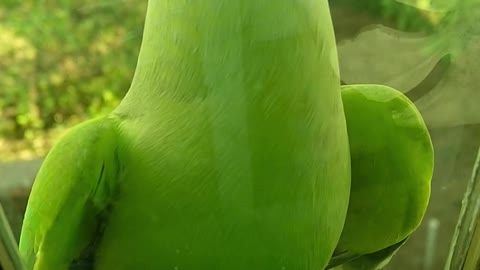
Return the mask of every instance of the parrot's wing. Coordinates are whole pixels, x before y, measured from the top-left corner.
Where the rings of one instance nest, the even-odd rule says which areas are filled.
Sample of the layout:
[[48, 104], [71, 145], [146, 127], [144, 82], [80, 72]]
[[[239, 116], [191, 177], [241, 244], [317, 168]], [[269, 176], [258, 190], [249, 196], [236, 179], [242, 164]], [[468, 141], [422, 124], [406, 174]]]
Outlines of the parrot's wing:
[[379, 85], [346, 85], [341, 88], [350, 146], [351, 160], [351, 190], [348, 211], [343, 231], [337, 246], [337, 250], [351, 252], [350, 256], [345, 252], [342, 269], [381, 269], [414, 231], [418, 228], [426, 211], [430, 194], [430, 185], [433, 173], [433, 146], [428, 130], [420, 114], [412, 102], [402, 93], [390, 87]]
[[329, 266], [325, 269], [340, 270], [378, 270], [383, 268], [389, 263], [391, 259], [396, 253], [405, 243], [409, 239], [407, 238], [393, 245], [382, 250], [378, 251], [374, 253], [362, 255], [355, 255], [351, 254], [351, 257], [348, 258], [344, 255], [350, 253], [347, 252], [342, 255], [332, 257], [330, 261]]
[[2, 205], [0, 203], [0, 269], [7, 270], [23, 270], [23, 265], [18, 253], [18, 247], [3, 209]]
[[52, 149], [47, 156], [35, 180], [29, 200], [26, 212], [20, 240], [20, 253], [28, 269], [43, 270], [62, 270], [67, 269], [84, 256], [88, 252], [98, 239], [110, 200], [115, 190], [121, 167], [118, 158], [118, 136], [115, 118], [102, 117], [81, 124], [71, 129]]

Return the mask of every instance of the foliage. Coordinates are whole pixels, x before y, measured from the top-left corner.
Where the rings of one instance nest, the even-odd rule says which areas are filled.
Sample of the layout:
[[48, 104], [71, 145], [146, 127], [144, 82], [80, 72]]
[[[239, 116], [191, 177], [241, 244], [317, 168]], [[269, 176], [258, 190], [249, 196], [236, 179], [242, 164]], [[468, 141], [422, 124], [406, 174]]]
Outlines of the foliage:
[[116, 106], [128, 89], [136, 63], [141, 36], [146, 5], [146, 1], [124, 0], [112, 0], [101, 3], [93, 0], [75, 1], [71, 0], [49, 1], [15, 1], [9, 0], [0, 2], [0, 136], [5, 140], [22, 140], [31, 142], [51, 129], [74, 124], [85, 119], [105, 114]]

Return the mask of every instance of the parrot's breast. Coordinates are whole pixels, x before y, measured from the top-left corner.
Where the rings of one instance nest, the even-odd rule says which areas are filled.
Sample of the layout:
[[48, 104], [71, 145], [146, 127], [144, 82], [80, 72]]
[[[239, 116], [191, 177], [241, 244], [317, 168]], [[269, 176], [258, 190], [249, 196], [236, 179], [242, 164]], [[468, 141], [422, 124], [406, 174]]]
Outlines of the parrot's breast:
[[[325, 265], [334, 249], [343, 225], [348, 201], [350, 169], [343, 115], [339, 101], [332, 99], [328, 108], [319, 107], [318, 103], [300, 99], [290, 107], [276, 106], [265, 109], [265, 100], [246, 95], [247, 104], [240, 111], [236, 102], [206, 99], [186, 104], [166, 100], [161, 105], [163, 110], [156, 119], [127, 119], [122, 126], [125, 143], [121, 160], [125, 165], [118, 195], [114, 201], [97, 258], [97, 269], [104, 269], [114, 265], [116, 269], [161, 269], [319, 269]], [[279, 103], [287, 102], [289, 98], [278, 98]], [[330, 117], [323, 116], [324, 111], [330, 112]]]
[[124, 171], [97, 254], [96, 269], [180, 269], [257, 270], [284, 269], [317, 270], [325, 267], [337, 244], [346, 216], [350, 184], [350, 161], [347, 133], [339, 86], [338, 68], [333, 30], [326, 1], [280, 1], [272, 8], [269, 1], [210, 1], [174, 8], [180, 1], [149, 1], [149, 15], [137, 69], [131, 89], [116, 112], [124, 119], [119, 128], [123, 143], [120, 158]]

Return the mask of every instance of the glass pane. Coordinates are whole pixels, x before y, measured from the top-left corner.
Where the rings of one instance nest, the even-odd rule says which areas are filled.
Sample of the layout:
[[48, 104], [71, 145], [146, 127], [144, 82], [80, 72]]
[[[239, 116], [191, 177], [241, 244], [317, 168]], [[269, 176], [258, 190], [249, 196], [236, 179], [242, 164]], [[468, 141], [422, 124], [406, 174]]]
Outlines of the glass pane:
[[[437, 269], [470, 270], [479, 259], [472, 255], [478, 250], [477, 215], [478, 182], [473, 174], [478, 152], [480, 132], [478, 80], [475, 72], [479, 66], [479, 1], [363, 0], [328, 0], [336, 38], [341, 84], [382, 84], [396, 88], [412, 100], [424, 117], [433, 141], [435, 156], [435, 164], [429, 207], [421, 225], [410, 237], [384, 269], [433, 270]], [[0, 239], [12, 243], [3, 215], [8, 221], [13, 237], [19, 241], [26, 206], [33, 182], [47, 153], [63, 134], [78, 124], [90, 119], [106, 115], [118, 107], [131, 85], [137, 65], [147, 9], [147, 1], [121, 0], [85, 1], [15, 1], [5, 0], [0, 2], [0, 202], [3, 210], [0, 214]], [[272, 57], [284, 51], [269, 44], [280, 35], [270, 30], [274, 24], [284, 26], [286, 38], [299, 30], [274, 16], [258, 21], [254, 18], [268, 7], [273, 12], [282, 12], [274, 2], [252, 11], [244, 7], [237, 12], [251, 12], [250, 25], [243, 26], [249, 34], [262, 36], [266, 49], [256, 47], [251, 54], [282, 63], [295, 60]], [[224, 55], [229, 62], [212, 52], [213, 56], [193, 63], [204, 68], [200, 78], [192, 76], [193, 83], [202, 80], [205, 87], [231, 89], [227, 93], [237, 100], [244, 98], [238, 91], [244, 83], [262, 87], [235, 76], [220, 78], [215, 75], [230, 70], [237, 72], [228, 64], [237, 58], [233, 49], [232, 55]], [[239, 42], [229, 25], [215, 25], [215, 30], [222, 33], [199, 45], [187, 44], [181, 34], [173, 33], [165, 38], [174, 40], [176, 45], [161, 60], [174, 66], [179, 65], [178, 48], [191, 48], [191, 55], [196, 55], [198, 48], [210, 42], [216, 46], [212, 51], [235, 47]], [[246, 202], [235, 197], [238, 193], [233, 192], [219, 200], [241, 212], [247, 208], [244, 204], [269, 204], [276, 199], [265, 196]], [[248, 149], [215, 135], [215, 147], [237, 149], [237, 160], [247, 163]], [[160, 25], [167, 21], [190, 30], [187, 36], [202, 39], [202, 31], [172, 15], [158, 20]], [[239, 118], [211, 129], [240, 130], [244, 119]], [[242, 72], [259, 75], [269, 72], [256, 66], [253, 59]], [[261, 237], [276, 239], [273, 223], [278, 219], [263, 216], [272, 222]], [[299, 134], [309, 134], [297, 122], [285, 120], [285, 125]], [[248, 188], [264, 191], [263, 182], [239, 187], [238, 192], [248, 194]], [[208, 95], [199, 88], [195, 98], [176, 92], [187, 102]], [[263, 170], [253, 166], [248, 168], [260, 173], [282, 174], [283, 170]], [[250, 172], [243, 167], [235, 177], [251, 180]], [[285, 202], [298, 190], [293, 188], [281, 191]], [[239, 102], [229, 108], [244, 114], [246, 105]], [[236, 234], [237, 240], [248, 246], [246, 231]], [[0, 263], [12, 255], [0, 245]], [[268, 158], [281, 163], [281, 158], [257, 155], [258, 164]], [[264, 119], [253, 122], [260, 128], [267, 129], [269, 122]], [[217, 160], [219, 167], [228, 168], [228, 156]], [[172, 256], [182, 258], [185, 246], [172, 251]], [[468, 266], [458, 267], [461, 254], [467, 256]], [[270, 113], [281, 115], [282, 109], [266, 108]], [[191, 220], [177, 217], [185, 223], [176, 225], [188, 227]], [[231, 136], [240, 140], [249, 136], [238, 133]], [[151, 219], [161, 219], [155, 212], [147, 212]], [[227, 221], [236, 220], [235, 215], [222, 215]], [[170, 85], [174, 85], [177, 74], [171, 73]], [[246, 254], [262, 247], [243, 248]], [[145, 67], [156, 61], [144, 57]], [[449, 255], [453, 263], [451, 268], [445, 268]], [[270, 140], [259, 140], [266, 150]], [[305, 213], [290, 213], [295, 217], [304, 218]], [[280, 89], [282, 80], [270, 83]], [[239, 224], [239, 228], [250, 228], [248, 224]], [[191, 19], [199, 17], [192, 10]], [[137, 80], [138, 88], [145, 82]], [[186, 171], [196, 173], [191, 166]], [[138, 144], [146, 149], [154, 147]], [[279, 246], [279, 254], [286, 251]], [[168, 130], [170, 123], [161, 127]], [[272, 124], [271, 128], [284, 129]], [[462, 206], [464, 210], [459, 223]], [[328, 16], [326, 12], [317, 16]]]

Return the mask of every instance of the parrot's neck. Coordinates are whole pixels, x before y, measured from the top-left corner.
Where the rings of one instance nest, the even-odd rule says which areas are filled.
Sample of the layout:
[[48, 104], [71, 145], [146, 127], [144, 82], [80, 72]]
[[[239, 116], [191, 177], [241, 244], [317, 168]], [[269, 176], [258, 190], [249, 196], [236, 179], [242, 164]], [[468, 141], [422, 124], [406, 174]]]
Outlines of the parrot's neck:
[[[119, 111], [141, 107], [143, 111], [157, 107], [161, 98], [169, 98], [183, 102], [197, 100], [212, 96], [232, 100], [242, 95], [248, 100], [253, 97], [257, 100], [262, 97], [269, 98], [273, 95], [289, 98], [317, 90], [327, 81], [334, 82], [323, 86], [338, 87], [338, 70], [334, 37], [329, 14], [327, 0], [276, 0], [274, 4], [269, 0], [206, 0], [198, 1], [176, 0], [149, 0], [142, 44], [136, 70], [130, 90], [120, 106]], [[121, 106], [134, 103], [134, 106]]]

